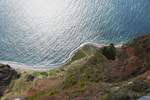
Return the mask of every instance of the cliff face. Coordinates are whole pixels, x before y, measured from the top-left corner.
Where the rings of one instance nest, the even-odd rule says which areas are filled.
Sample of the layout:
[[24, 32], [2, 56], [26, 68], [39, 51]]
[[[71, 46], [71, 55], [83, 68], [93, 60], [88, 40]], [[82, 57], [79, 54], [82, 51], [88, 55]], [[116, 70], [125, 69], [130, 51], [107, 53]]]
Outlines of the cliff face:
[[[145, 35], [132, 40], [125, 44], [121, 47], [119, 48], [115, 48], [112, 43], [110, 46], [106, 46], [101, 48], [94, 47], [92, 48], [96, 48], [95, 50], [91, 51], [91, 55], [82, 57], [75, 62], [70, 64], [69, 66], [69, 70], [67, 72], [67, 82], [73, 81], [75, 81], [70, 78], [74, 78], [77, 77], [76, 81], [78, 80], [80, 81], [81, 76], [88, 77], [87, 79], [87, 81], [89, 77], [89, 80], [94, 80], [94, 76], [98, 80], [102, 79], [104, 81], [111, 81], [109, 82], [116, 81], [120, 81], [125, 80], [130, 78], [135, 77], [140, 74], [141, 74], [150, 69], [150, 35]], [[86, 52], [90, 46], [86, 45], [88, 46], [86, 46], [79, 50], [79, 52]], [[81, 54], [77, 52], [76, 56]], [[83, 48], [87, 47], [86, 48], [86, 49]], [[85, 71], [83, 70], [84, 68], [85, 70]], [[92, 79], [90, 78], [91, 76], [92, 78]]]
[[19, 78], [19, 76], [15, 70], [13, 69], [8, 65], [6, 65], [0, 64], [0, 96], [2, 96], [4, 91], [5, 91], [7, 87], [14, 78], [15, 80], [18, 76]]
[[112, 66], [111, 77], [112, 75], [111, 79], [117, 79], [115, 78], [122, 80], [122, 79], [126, 79], [132, 77], [134, 77], [150, 69], [150, 35], [144, 35], [146, 36], [139, 37], [133, 40], [122, 46], [122, 47], [118, 53], [117, 60], [116, 60], [112, 62], [111, 61]]

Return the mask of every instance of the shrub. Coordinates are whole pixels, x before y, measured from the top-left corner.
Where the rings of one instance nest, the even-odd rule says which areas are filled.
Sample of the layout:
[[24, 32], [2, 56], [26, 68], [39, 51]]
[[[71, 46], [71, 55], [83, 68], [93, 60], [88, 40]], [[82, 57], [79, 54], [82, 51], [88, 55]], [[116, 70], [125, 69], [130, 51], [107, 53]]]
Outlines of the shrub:
[[102, 53], [107, 59], [111, 60], [115, 60], [116, 56], [116, 49], [113, 44], [108, 45], [110, 46], [106, 46], [102, 48]]

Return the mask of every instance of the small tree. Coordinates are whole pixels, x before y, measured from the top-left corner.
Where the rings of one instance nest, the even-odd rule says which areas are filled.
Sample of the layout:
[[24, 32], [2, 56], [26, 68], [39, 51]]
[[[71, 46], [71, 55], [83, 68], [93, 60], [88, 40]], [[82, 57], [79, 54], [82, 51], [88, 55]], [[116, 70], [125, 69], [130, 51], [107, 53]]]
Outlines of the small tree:
[[102, 53], [107, 59], [111, 60], [115, 60], [116, 56], [116, 49], [114, 45], [112, 44], [108, 45], [110, 46], [106, 46], [102, 49]]

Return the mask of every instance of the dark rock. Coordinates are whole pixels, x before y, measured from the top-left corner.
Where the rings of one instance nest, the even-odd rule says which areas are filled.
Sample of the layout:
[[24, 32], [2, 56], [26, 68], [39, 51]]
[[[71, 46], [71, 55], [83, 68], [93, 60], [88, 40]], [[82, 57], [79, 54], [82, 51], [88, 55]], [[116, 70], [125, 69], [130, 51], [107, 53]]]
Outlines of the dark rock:
[[130, 85], [129, 83], [128, 89], [132, 91], [145, 93], [149, 93], [150, 91], [150, 86], [149, 82], [148, 82], [141, 80], [135, 79], [137, 80], [134, 80]]
[[27, 82], [32, 81], [36, 78], [32, 75], [28, 75], [26, 80]]
[[8, 65], [0, 64], [0, 96], [2, 96], [7, 87], [13, 79], [14, 79], [18, 78], [19, 74], [13, 69]]

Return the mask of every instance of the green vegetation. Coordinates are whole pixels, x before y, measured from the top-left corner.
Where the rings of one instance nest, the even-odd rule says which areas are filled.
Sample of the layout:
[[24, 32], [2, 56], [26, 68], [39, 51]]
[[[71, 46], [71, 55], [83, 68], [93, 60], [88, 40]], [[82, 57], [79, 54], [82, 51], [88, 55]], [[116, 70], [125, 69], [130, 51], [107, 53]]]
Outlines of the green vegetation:
[[92, 55], [96, 52], [97, 52], [98, 48], [90, 45], [86, 45], [84, 46], [78, 50], [78, 51], [74, 53], [73, 57], [70, 59], [69, 60], [66, 65], [72, 64], [71, 63], [76, 61], [79, 60], [83, 59], [84, 58], [88, 57]]
[[13, 69], [8, 65], [0, 64], [0, 97], [4, 95], [3, 94], [7, 88], [11, 83], [11, 81], [16, 79], [20, 77], [20, 75]]
[[30, 75], [32, 75], [37, 78], [44, 78], [48, 77], [48, 73], [46, 72], [34, 72]]
[[136, 79], [132, 79], [126, 82], [122, 82], [118, 84], [115, 86], [114, 84], [117, 84], [115, 83], [113, 83], [113, 85], [113, 87], [108, 90], [107, 91], [105, 95], [103, 95], [102, 100], [136, 100], [140, 97], [146, 95], [150, 92], [149, 88], [150, 90], [150, 87], [149, 82], [146, 82], [142, 80]]
[[[24, 91], [25, 90], [29, 88], [28, 85], [29, 83], [26, 82], [26, 80], [28, 76], [29, 75], [25, 72], [23, 72], [20, 77], [20, 78], [12, 81], [8, 88], [8, 91], [11, 93], [8, 95], [12, 95], [8, 97], [12, 98], [10, 97], [14, 95], [16, 96], [20, 96]], [[32, 82], [32, 84], [33, 84], [33, 83]], [[30, 85], [31, 85], [31, 84], [30, 83]]]
[[52, 69], [48, 71], [48, 76], [51, 77], [59, 77], [63, 76], [64, 72], [64, 69], [62, 68], [54, 68], [56, 69]]
[[150, 92], [150, 86], [149, 82], [146, 82], [142, 80], [133, 80], [133, 81], [128, 87], [128, 89], [136, 92], [141, 92], [146, 93]]
[[94, 56], [89, 57], [77, 62], [70, 65], [69, 68], [66, 73], [64, 83], [63, 82], [64, 87], [68, 87], [72, 86], [77, 83], [79, 82], [81, 83], [85, 83], [89, 81], [90, 82], [98, 82], [100, 80], [105, 80], [106, 78], [107, 73], [109, 69], [108, 66], [109, 66], [106, 59], [100, 52], [96, 52]]
[[127, 90], [125, 89], [120, 89], [116, 91], [112, 90], [110, 90], [108, 94], [104, 95], [103, 100], [136, 100], [132, 98], [135, 98], [130, 95], [133, 95], [128, 93], [131, 93]]
[[111, 44], [108, 46], [103, 47], [101, 51], [102, 51], [102, 53], [107, 59], [111, 60], [115, 60], [117, 51], [116, 50], [116, 49], [113, 44]]
[[50, 96], [55, 94], [55, 89], [50, 89], [46, 91], [40, 91], [36, 94], [28, 98], [28, 100], [43, 100], [43, 97]]

